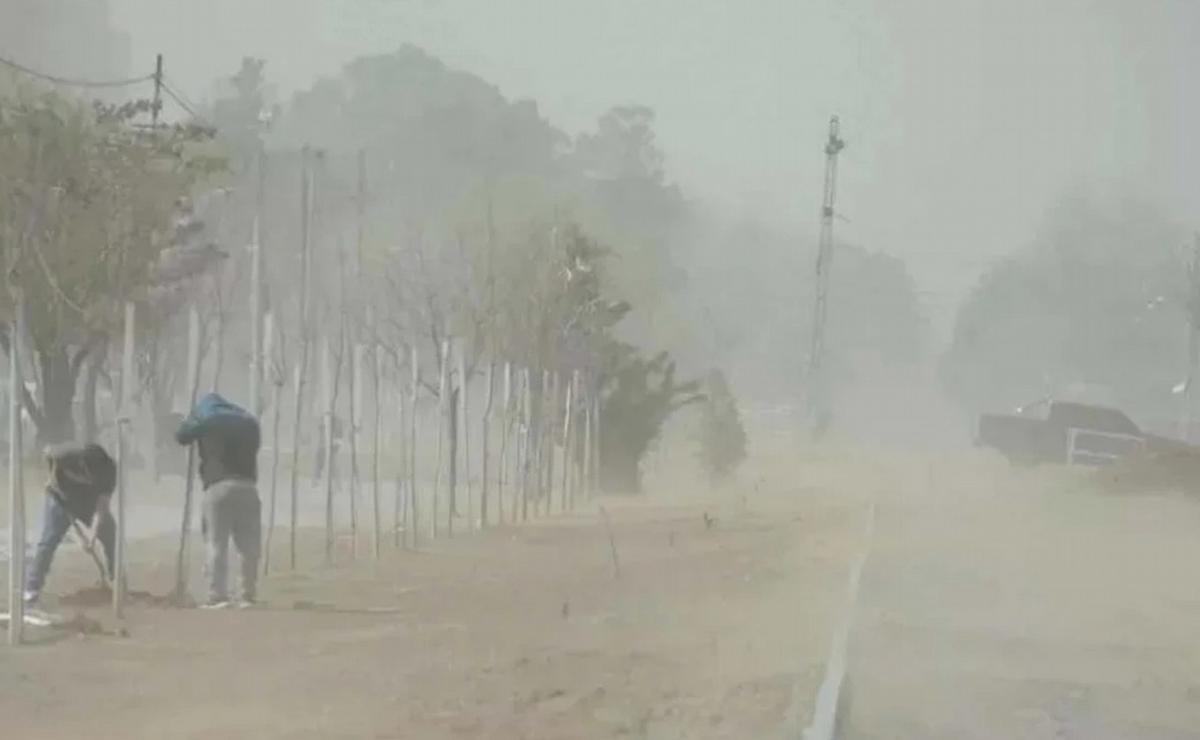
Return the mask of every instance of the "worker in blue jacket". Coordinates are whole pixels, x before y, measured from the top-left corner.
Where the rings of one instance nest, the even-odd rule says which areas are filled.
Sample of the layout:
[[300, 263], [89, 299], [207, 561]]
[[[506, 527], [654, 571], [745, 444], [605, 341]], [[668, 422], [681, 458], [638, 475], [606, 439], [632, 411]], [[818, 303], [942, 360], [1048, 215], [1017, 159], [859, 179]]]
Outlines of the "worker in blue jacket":
[[214, 393], [208, 393], [200, 399], [176, 432], [176, 441], [182, 445], [197, 444], [200, 458], [200, 476], [203, 487], [202, 526], [206, 547], [206, 571], [208, 582], [207, 608], [223, 608], [229, 606], [228, 577], [228, 547], [231, 537], [241, 560], [241, 589], [239, 606], [254, 605], [262, 538], [261, 504], [257, 489], [257, 458], [261, 442], [259, 424], [254, 415]]

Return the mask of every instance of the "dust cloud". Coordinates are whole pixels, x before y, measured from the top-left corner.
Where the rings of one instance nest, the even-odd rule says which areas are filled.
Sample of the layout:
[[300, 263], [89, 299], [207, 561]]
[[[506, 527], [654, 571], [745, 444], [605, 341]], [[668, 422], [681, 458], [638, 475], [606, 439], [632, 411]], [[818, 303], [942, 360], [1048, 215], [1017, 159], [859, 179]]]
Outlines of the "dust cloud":
[[[1200, 517], [1194, 388], [1200, 356], [1199, 104], [1186, 92], [1199, 58], [1200, 9], [1170, 0], [831, 2], [445, 0], [0, 0], [0, 240], [6, 505], [0, 508], [10, 642], [0, 655], [0, 713], [24, 736], [267, 737], [1200, 738], [1196, 600], [1186, 586]], [[63, 473], [94, 442], [113, 456], [113, 476]]]

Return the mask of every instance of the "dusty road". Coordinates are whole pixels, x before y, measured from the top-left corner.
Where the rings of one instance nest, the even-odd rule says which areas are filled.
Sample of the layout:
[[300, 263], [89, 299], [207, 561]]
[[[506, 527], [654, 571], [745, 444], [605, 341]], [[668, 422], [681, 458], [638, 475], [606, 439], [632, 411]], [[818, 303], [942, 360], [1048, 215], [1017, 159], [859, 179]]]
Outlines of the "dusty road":
[[1200, 737], [1200, 502], [1177, 495], [1101, 496], [1060, 472], [1022, 472], [995, 465], [953, 466], [940, 462], [910, 471], [909, 482], [879, 503], [875, 544], [863, 577], [859, 616], [851, 650], [851, 710], [844, 737], [856, 740], [1009, 738], [1097, 740], [1180, 740]]

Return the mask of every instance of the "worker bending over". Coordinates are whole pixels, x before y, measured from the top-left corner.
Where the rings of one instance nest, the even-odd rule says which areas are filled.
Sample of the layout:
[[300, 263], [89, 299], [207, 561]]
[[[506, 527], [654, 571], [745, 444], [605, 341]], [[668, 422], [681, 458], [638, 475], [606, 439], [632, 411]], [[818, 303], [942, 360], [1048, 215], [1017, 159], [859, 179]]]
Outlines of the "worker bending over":
[[[97, 444], [66, 443], [47, 448], [46, 457], [50, 470], [50, 480], [46, 487], [42, 531], [32, 566], [27, 573], [23, 600], [28, 604], [34, 604], [39, 598], [58, 546], [73, 524], [85, 539], [82, 544], [90, 550], [97, 539], [101, 544], [105, 555], [106, 580], [111, 581], [114, 571], [115, 523], [109, 509], [109, 501], [116, 485], [116, 465], [104, 448]], [[89, 526], [92, 531], [90, 538], [79, 529], [79, 523]]]
[[211, 392], [200, 399], [176, 432], [176, 441], [182, 445], [198, 444], [200, 460], [200, 476], [203, 487], [202, 526], [206, 547], [206, 573], [208, 580], [208, 599], [205, 608], [223, 608], [228, 606], [228, 545], [231, 537], [238, 552], [241, 563], [241, 581], [240, 606], [250, 606], [255, 602], [258, 566], [261, 548], [261, 505], [256, 486], [260, 431], [257, 419], [247, 411]]

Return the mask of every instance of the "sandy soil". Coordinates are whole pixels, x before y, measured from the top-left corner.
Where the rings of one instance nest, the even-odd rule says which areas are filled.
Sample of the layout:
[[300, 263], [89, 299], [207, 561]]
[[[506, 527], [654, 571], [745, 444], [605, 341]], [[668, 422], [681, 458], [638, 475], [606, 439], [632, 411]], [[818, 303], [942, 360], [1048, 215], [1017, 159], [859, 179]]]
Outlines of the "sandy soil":
[[[129, 636], [38, 634], [41, 644], [14, 651], [0, 648], [0, 714], [17, 737], [257, 738], [458, 738], [748, 738], [793, 736], [820, 678], [828, 634], [835, 618], [856, 508], [793, 490], [760, 491], [675, 502], [607, 500], [621, 573], [616, 577], [605, 527], [596, 507], [533, 524], [441, 541], [416, 553], [387, 551], [381, 562], [350, 562], [345, 541], [334, 568], [320, 568], [319, 535], [306, 533], [299, 574], [271, 576], [263, 588], [266, 605], [251, 611], [210, 612], [134, 606], [124, 626]], [[131, 548], [133, 585], [161, 594], [169, 590], [173, 544], [166, 538], [136, 542]], [[92, 583], [91, 565], [67, 544], [48, 590], [67, 594]], [[111, 631], [115, 626], [100, 607], [87, 612]]]

